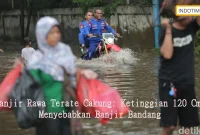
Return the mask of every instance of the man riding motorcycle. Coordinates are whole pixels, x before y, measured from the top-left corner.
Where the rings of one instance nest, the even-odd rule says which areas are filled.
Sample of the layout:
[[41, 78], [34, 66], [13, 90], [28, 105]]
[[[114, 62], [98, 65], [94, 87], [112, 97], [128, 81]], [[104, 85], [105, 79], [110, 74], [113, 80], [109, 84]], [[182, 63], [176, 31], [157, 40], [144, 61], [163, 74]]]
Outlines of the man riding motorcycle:
[[85, 18], [86, 20], [80, 23], [79, 26], [80, 31], [79, 36], [79, 43], [83, 49], [84, 47], [88, 48], [89, 46], [88, 36], [85, 34], [85, 29], [89, 27], [91, 24], [90, 25], [89, 20], [93, 17], [93, 13], [89, 11], [87, 13], [86, 11]]
[[102, 20], [102, 11], [101, 9], [97, 9], [95, 12], [95, 18], [92, 19], [88, 22], [92, 25], [88, 25], [90, 26], [86, 29], [86, 35], [90, 37], [89, 39], [89, 43], [90, 47], [89, 47], [87, 55], [86, 55], [82, 58], [86, 60], [90, 60], [94, 57], [96, 50], [97, 47], [101, 41], [101, 38], [97, 36], [98, 37], [92, 37], [95, 35], [102, 35], [102, 34], [106, 29], [109, 32], [114, 34], [115, 35], [119, 36], [119, 34], [114, 31], [107, 23], [103, 18]]

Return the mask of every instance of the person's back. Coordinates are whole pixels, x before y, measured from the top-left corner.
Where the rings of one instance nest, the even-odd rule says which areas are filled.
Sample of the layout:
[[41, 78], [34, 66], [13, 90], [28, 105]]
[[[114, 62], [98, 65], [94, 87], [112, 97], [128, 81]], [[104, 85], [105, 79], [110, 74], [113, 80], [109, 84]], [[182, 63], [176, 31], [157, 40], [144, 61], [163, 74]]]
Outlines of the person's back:
[[31, 41], [27, 38], [25, 38], [24, 41], [26, 45], [26, 47], [22, 49], [21, 56], [22, 57], [25, 64], [26, 66], [30, 61], [32, 56], [35, 51], [35, 49], [31, 47]]
[[26, 47], [22, 49], [22, 57], [24, 60], [25, 64], [27, 64], [31, 59], [32, 55], [35, 51], [34, 48], [30, 47]]

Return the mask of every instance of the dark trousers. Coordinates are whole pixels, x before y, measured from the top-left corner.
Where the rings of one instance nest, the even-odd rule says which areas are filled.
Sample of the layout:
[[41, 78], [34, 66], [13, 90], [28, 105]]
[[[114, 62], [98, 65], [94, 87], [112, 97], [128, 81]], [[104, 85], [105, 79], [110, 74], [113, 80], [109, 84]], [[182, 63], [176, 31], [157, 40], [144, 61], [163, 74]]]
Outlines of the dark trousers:
[[159, 80], [159, 93], [160, 101], [163, 102], [167, 102], [168, 106], [166, 107], [161, 107], [161, 117], [160, 126], [165, 127], [173, 126], [177, 126], [177, 122], [179, 121], [179, 125], [183, 127], [187, 127], [187, 128], [199, 126], [199, 120], [198, 111], [198, 107], [196, 107], [192, 106], [192, 101], [196, 99], [195, 87], [194, 84], [186, 84], [174, 83], [174, 85], [177, 90], [177, 97], [172, 97], [174, 96], [169, 95], [169, 93], [171, 89], [170, 84], [172, 82], [165, 80]]
[[70, 126], [70, 119], [59, 118], [55, 119], [47, 118], [49, 119], [44, 119], [44, 121], [37, 127], [36, 128], [36, 135], [71, 135]]
[[90, 59], [94, 58], [96, 51], [97, 46], [98, 46], [101, 41], [100, 39], [93, 39], [95, 40], [90, 40], [89, 42], [89, 46], [87, 55], [84, 57], [82, 58], [85, 60], [92, 60]]

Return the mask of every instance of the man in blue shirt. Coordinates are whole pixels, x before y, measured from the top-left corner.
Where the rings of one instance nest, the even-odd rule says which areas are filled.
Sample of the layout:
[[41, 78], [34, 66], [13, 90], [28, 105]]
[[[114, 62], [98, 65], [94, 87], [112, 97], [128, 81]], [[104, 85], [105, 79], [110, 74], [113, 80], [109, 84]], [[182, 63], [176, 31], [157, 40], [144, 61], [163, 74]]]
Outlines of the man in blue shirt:
[[89, 43], [90, 47], [89, 47], [87, 56], [82, 59], [90, 60], [94, 57], [96, 50], [96, 49], [98, 45], [101, 41], [101, 38], [99, 37], [93, 37], [93, 35], [103, 35], [101, 34], [107, 30], [109, 32], [113, 33], [115, 35], [119, 36], [119, 34], [114, 31], [107, 23], [103, 18], [102, 20], [102, 11], [101, 9], [97, 9], [95, 12], [95, 18], [94, 18], [89, 21], [90, 23], [89, 27], [87, 28], [89, 29], [85, 29], [86, 31], [86, 35], [90, 37], [89, 39]]
[[87, 13], [86, 11], [85, 18], [86, 20], [80, 23], [79, 26], [80, 31], [79, 36], [79, 45], [80, 43], [81, 47], [85, 47], [88, 48], [89, 46], [89, 41], [87, 39], [88, 37], [85, 33], [85, 28], [86, 30], [89, 26], [90, 25], [89, 20], [93, 17], [93, 13], [89, 11]]

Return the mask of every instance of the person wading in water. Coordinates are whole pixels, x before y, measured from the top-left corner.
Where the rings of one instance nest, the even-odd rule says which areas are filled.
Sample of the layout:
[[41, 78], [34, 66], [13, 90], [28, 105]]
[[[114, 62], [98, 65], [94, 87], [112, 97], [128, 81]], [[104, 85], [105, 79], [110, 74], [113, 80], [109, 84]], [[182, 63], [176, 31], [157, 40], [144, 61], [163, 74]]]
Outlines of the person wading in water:
[[[69, 75], [69, 79], [71, 82], [73, 88], [76, 88], [76, 74], [80, 74], [84, 75], [87, 79], [93, 79], [97, 78], [97, 74], [91, 70], [87, 69], [78, 69], [76, 66], [76, 59], [69, 46], [61, 42], [61, 35], [60, 28], [59, 24], [57, 20], [51, 17], [43, 17], [37, 22], [36, 29], [36, 36], [39, 50], [34, 53], [30, 61], [27, 66], [27, 68], [30, 72], [33, 77], [38, 81], [43, 89], [45, 101], [47, 109], [47, 113], [55, 113], [70, 112], [70, 108], [64, 107], [63, 106], [53, 107], [51, 99], [55, 99], [57, 101], [62, 102], [64, 99], [64, 93], [63, 93], [65, 77], [65, 72]], [[36, 135], [71, 135], [71, 131], [70, 118], [63, 118], [57, 117], [56, 119], [50, 118], [45, 118], [43, 122], [36, 127]], [[73, 127], [77, 129], [77, 125]], [[79, 133], [81, 132], [83, 131], [79, 131]]]
[[[159, 78], [158, 76], [159, 84], [159, 97], [161, 102], [168, 101], [168, 107], [161, 107], [161, 116], [160, 125], [163, 129], [160, 135], [171, 135], [176, 128], [178, 120], [180, 126], [188, 130], [192, 127], [199, 126], [198, 108], [191, 105], [191, 100], [196, 99], [195, 86], [195, 82], [194, 59], [194, 42], [196, 33], [200, 28], [200, 17], [195, 18], [197, 19], [192, 19], [192, 17], [176, 17], [176, 21], [171, 24], [169, 19], [164, 19], [162, 22], [162, 28], [160, 34], [160, 53], [161, 51], [160, 61]], [[182, 104], [183, 101], [186, 101], [187, 104]], [[190, 133], [186, 135], [191, 135]]]

